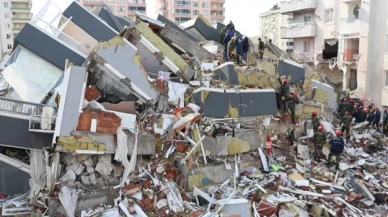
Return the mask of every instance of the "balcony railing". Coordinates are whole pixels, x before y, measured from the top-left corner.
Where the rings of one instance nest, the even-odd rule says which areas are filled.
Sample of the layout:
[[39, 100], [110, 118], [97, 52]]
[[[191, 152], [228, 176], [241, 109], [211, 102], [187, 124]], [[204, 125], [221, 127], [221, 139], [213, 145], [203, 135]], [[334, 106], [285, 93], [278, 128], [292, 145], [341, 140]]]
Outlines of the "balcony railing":
[[341, 18], [340, 28], [339, 29], [339, 33], [342, 35], [348, 35], [359, 34], [361, 25], [360, 24], [360, 20], [358, 19], [353, 15], [349, 15], [349, 16], [345, 18]]
[[48, 106], [46, 105], [40, 104], [22, 101], [8, 98], [0, 97], [0, 111], [3, 111], [13, 113], [30, 116], [33, 115], [42, 115], [43, 109], [43, 107]]
[[146, 4], [145, 0], [129, 0], [128, 3], [131, 4]]
[[291, 13], [304, 11], [308, 11], [315, 10], [317, 6], [317, 0], [281, 0], [280, 3], [280, 9], [281, 13], [285, 14], [286, 13]]
[[13, 15], [12, 20], [23, 20], [28, 21], [32, 19], [30, 17], [20, 16], [14, 16]]
[[225, 14], [211, 13], [211, 16], [219, 17], [223, 17], [224, 15]]
[[312, 23], [298, 23], [294, 24], [291, 24], [284, 26], [281, 27], [281, 38], [284, 39], [300, 38], [307, 37], [315, 37], [316, 35], [316, 24]]
[[50, 133], [54, 133], [56, 124], [56, 116], [40, 115], [32, 115], [30, 116], [29, 127], [29, 131], [31, 132]]

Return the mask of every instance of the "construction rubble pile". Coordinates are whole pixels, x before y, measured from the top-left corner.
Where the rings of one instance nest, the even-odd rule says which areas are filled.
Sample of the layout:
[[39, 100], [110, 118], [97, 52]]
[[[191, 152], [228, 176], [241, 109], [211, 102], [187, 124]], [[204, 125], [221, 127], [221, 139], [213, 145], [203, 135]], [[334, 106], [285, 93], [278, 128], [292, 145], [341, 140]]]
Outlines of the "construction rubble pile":
[[[302, 217], [313, 216], [388, 216], [388, 141], [382, 134], [363, 123], [353, 125], [339, 165], [327, 163], [330, 147], [328, 140], [323, 148], [323, 157], [317, 162], [312, 157], [313, 134], [311, 112], [317, 112], [322, 126], [330, 139], [340, 127], [337, 115], [338, 103], [342, 93], [323, 76], [317, 73], [309, 66], [300, 64], [274, 50], [272, 44], [266, 47], [264, 60], [256, 60], [257, 54], [251, 49], [247, 64], [241, 65], [222, 61], [223, 49], [217, 40], [217, 31], [200, 16], [194, 21], [207, 26], [214, 36], [209, 37], [192, 24], [185, 28], [138, 14], [136, 20], [109, 40], [98, 42], [86, 55], [81, 65], [67, 58], [61, 82], [52, 82], [54, 91], [50, 97], [35, 103], [47, 102], [35, 131], [53, 129], [52, 143], [41, 149], [28, 149], [29, 161], [24, 163], [11, 156], [2, 155], [2, 160], [29, 174], [29, 192], [14, 195], [0, 194], [1, 216], [70, 216], [94, 217], [199, 216], [256, 216]], [[295, 110], [297, 124], [292, 124], [290, 114], [283, 112], [279, 103], [279, 77], [288, 77], [291, 93], [299, 93], [299, 102]], [[9, 87], [8, 97], [19, 95], [18, 100], [27, 100], [17, 86], [17, 78], [9, 75], [10, 66], [17, 73], [19, 58], [4, 69], [3, 73]], [[289, 133], [295, 133], [297, 139], [294, 145], [289, 142]], [[199, 34], [207, 40], [194, 40]], [[77, 23], [77, 17], [73, 14], [71, 22]], [[28, 49], [27, 44], [19, 43], [23, 49]]]

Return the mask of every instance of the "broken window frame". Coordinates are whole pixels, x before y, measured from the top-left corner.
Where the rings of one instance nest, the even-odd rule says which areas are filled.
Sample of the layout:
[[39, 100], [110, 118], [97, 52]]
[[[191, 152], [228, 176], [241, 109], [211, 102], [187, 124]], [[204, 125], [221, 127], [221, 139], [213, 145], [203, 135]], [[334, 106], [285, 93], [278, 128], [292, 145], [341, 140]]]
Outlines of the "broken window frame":
[[329, 8], [331, 9], [326, 9], [324, 13], [324, 23], [326, 24], [330, 24], [334, 23], [334, 8]]

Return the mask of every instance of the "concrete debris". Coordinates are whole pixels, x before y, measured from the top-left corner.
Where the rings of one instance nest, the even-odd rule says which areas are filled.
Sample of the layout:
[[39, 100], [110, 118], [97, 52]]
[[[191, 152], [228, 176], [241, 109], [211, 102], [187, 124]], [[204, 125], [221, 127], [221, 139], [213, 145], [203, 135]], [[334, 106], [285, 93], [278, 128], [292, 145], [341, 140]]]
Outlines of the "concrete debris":
[[[238, 56], [231, 52], [229, 62], [224, 62], [224, 48], [219, 43], [221, 29], [215, 29], [201, 16], [179, 26], [161, 16], [155, 20], [139, 13], [133, 22], [113, 15], [108, 7], [103, 6], [100, 18], [91, 14], [77, 2], [73, 2], [62, 15], [59, 28], [49, 32], [36, 26], [34, 22], [23, 28], [14, 45], [20, 45], [6, 64], [0, 82], [1, 132], [7, 132], [0, 136], [0, 203], [3, 216], [78, 216], [87, 217], [206, 216], [210, 217], [233, 216], [388, 216], [388, 142], [387, 133], [380, 132], [380, 121], [369, 117], [381, 115], [377, 108], [368, 115], [368, 121], [361, 117], [360, 105], [368, 103], [361, 99], [341, 98], [337, 88], [308, 65], [299, 63], [271, 44], [267, 46], [262, 60], [250, 49], [244, 61], [237, 61]], [[45, 79], [31, 76], [42, 72], [25, 65], [26, 57], [39, 60], [39, 64], [51, 70], [44, 70]], [[20, 91], [25, 89], [22, 76], [11, 75], [12, 70], [22, 75], [27, 73], [34, 81], [34, 85], [28, 86], [29, 93]], [[37, 48], [32, 39], [38, 39], [47, 41], [46, 46]], [[236, 37], [244, 37], [236, 30]], [[52, 51], [58, 51], [59, 55], [52, 55]], [[387, 130], [386, 121], [382, 129]], [[43, 16], [44, 11], [36, 16]]]

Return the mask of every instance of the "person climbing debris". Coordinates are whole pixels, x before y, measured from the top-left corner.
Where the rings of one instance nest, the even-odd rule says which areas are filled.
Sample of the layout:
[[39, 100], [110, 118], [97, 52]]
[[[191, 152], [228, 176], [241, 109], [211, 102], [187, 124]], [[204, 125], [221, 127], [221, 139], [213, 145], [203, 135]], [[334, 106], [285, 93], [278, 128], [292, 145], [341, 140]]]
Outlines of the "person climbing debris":
[[314, 132], [314, 138], [313, 136], [314, 144], [313, 153], [314, 159], [319, 162], [322, 156], [322, 152], [323, 146], [325, 143], [327, 138], [325, 133], [324, 130], [323, 126], [319, 126], [317, 132]]
[[331, 160], [332, 157], [335, 156], [335, 161], [337, 169], [338, 168], [340, 160], [341, 160], [341, 155], [344, 149], [344, 142], [342, 136], [341, 138], [342, 132], [341, 130], [337, 130], [336, 132], [336, 136], [331, 139], [330, 142], [331, 147], [328, 159], [328, 165], [330, 164]]
[[287, 98], [288, 104], [288, 108], [290, 111], [291, 116], [292, 120], [292, 123], [295, 124], [296, 124], [295, 115], [296, 105], [299, 104], [299, 98], [297, 93], [295, 93], [291, 95]]
[[388, 135], [388, 131], [387, 127], [388, 121], [388, 115], [387, 108], [384, 109], [383, 118], [383, 133], [385, 136], [386, 138]]
[[289, 90], [289, 86], [287, 85], [288, 81], [287, 78], [285, 78], [279, 77], [278, 80], [281, 86], [280, 89], [280, 99], [283, 110], [283, 113], [286, 113], [287, 111], [287, 106], [286, 102], [288, 97]]
[[374, 110], [375, 114], [375, 118], [373, 122], [372, 127], [377, 129], [378, 132], [380, 132], [380, 126], [379, 126], [381, 118], [381, 112], [375, 105]]
[[348, 114], [350, 113], [346, 111], [345, 114], [341, 120], [340, 125], [342, 125], [341, 129], [344, 134], [345, 130], [346, 132], [345, 140], [347, 141], [349, 138], [350, 126], [352, 121], [352, 117]]
[[320, 125], [318, 115], [317, 117], [317, 113], [318, 112], [314, 111], [312, 113], [312, 123], [314, 132], [317, 132]]
[[265, 47], [264, 43], [261, 39], [260, 37], [258, 40], [258, 47], [259, 59], [263, 60], [264, 48]]

